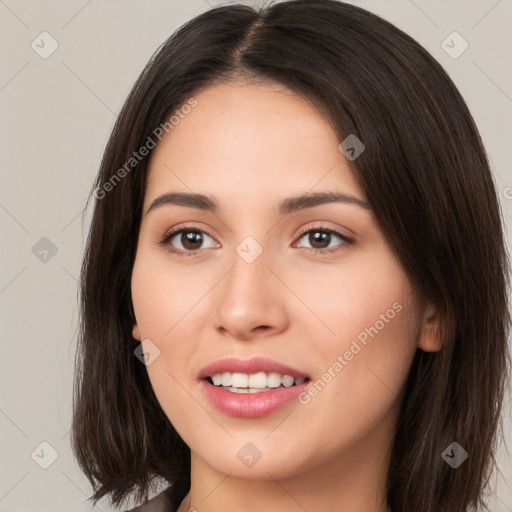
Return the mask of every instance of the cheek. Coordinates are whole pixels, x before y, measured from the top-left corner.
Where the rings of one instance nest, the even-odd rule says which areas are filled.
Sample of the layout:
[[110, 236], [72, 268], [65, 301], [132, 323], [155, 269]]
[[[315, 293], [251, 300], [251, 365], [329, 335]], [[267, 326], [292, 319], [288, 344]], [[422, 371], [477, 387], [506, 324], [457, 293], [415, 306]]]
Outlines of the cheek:
[[[347, 445], [353, 446], [376, 431], [386, 432], [392, 435], [399, 410], [407, 377], [416, 348], [415, 342], [416, 330], [407, 317], [410, 313], [405, 307], [379, 331], [380, 323], [375, 328], [360, 331], [355, 336], [348, 334], [331, 353], [325, 364], [324, 372], [320, 374], [314, 385], [316, 396], [304, 396], [304, 403], [308, 415], [319, 414], [326, 440], [330, 435], [331, 448]], [[318, 450], [325, 450], [324, 441], [319, 441]], [[356, 337], [361, 332], [367, 336]], [[365, 339], [364, 343], [359, 339]]]
[[[323, 342], [314, 348], [326, 347], [325, 353], [350, 348], [351, 341], [357, 338], [362, 346], [374, 339], [396, 338], [405, 328], [407, 332], [403, 339], [408, 339], [415, 326], [410, 322], [411, 318], [416, 318], [414, 299], [408, 278], [389, 251], [380, 246], [370, 251], [356, 253], [340, 265], [321, 268], [319, 272], [297, 272], [287, 278], [294, 283], [294, 290], [308, 309], [298, 306], [302, 315], [306, 313], [308, 333], [314, 325], [317, 329], [316, 334], [309, 332], [312, 339], [321, 337]], [[296, 316], [291, 312], [292, 322], [301, 323], [306, 321]]]
[[163, 250], [156, 252], [141, 248], [137, 255], [132, 274], [131, 285], [132, 299], [137, 320], [142, 335], [146, 338], [163, 340], [171, 336], [173, 330], [181, 318], [185, 317], [197, 301], [198, 290], [193, 286], [186, 286], [190, 281], [182, 272], [170, 267]]
[[[320, 379], [318, 386], [318, 404], [320, 410], [329, 410], [329, 404], [339, 402], [344, 404], [343, 409], [336, 409], [329, 415], [333, 421], [350, 418], [356, 421], [349, 411], [355, 415], [368, 414], [368, 421], [378, 416], [377, 411], [385, 412], [399, 396], [404, 384], [416, 349], [419, 330], [416, 305], [407, 276], [388, 252], [382, 251], [369, 258], [358, 258], [354, 263], [330, 274], [303, 281], [302, 290], [313, 290], [308, 295], [308, 304], [321, 320], [315, 322], [316, 334], [307, 326], [308, 338], [317, 341], [304, 348], [304, 361], [319, 361], [316, 377]], [[365, 404], [363, 411], [360, 404]]]
[[199, 338], [194, 331], [198, 327], [198, 323], [193, 321], [198, 315], [204, 313], [205, 304], [198, 302], [203, 293], [197, 286], [187, 286], [194, 278], [174, 269], [170, 269], [169, 262], [159, 254], [142, 248], [137, 255], [132, 274], [131, 283], [132, 299], [138, 326], [143, 340], [150, 340], [157, 348], [158, 354], [146, 368], [157, 399], [168, 416], [173, 418], [182, 416], [179, 412], [186, 403], [190, 404], [190, 396], [183, 388], [188, 386], [187, 371], [190, 360], [196, 350], [196, 346], [190, 341]]

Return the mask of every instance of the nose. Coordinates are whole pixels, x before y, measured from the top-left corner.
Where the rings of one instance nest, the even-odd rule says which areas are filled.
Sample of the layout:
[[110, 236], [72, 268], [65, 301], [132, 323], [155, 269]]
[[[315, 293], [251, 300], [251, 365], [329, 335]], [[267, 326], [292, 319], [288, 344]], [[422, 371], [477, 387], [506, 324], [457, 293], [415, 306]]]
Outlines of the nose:
[[270, 267], [266, 252], [264, 251], [252, 262], [236, 253], [232, 260], [232, 267], [218, 285], [219, 289], [214, 298], [217, 304], [213, 304], [215, 328], [225, 335], [229, 334], [234, 338], [247, 341], [259, 337], [273, 336], [287, 329], [289, 319], [286, 303], [287, 289], [276, 275], [278, 272]]

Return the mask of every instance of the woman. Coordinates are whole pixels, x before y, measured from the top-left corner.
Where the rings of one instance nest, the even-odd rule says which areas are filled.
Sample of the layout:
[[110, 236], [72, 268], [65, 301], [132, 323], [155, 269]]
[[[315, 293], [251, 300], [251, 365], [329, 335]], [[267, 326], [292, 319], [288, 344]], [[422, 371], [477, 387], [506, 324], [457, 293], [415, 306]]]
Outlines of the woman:
[[[111, 135], [92, 194], [96, 200], [81, 279], [82, 314], [72, 443], [80, 465], [94, 487], [94, 502], [107, 495], [119, 507], [132, 494], [142, 505], [136, 511], [327, 510], [450, 512], [485, 506], [482, 495], [492, 470], [510, 355], [508, 351], [507, 263], [500, 209], [483, 145], [467, 106], [441, 66], [414, 40], [387, 22], [365, 10], [333, 0], [293, 0], [256, 10], [240, 5], [215, 8], [190, 21], [165, 42], [142, 73], [127, 100]], [[149, 501], [158, 479], [166, 481], [168, 488]]]

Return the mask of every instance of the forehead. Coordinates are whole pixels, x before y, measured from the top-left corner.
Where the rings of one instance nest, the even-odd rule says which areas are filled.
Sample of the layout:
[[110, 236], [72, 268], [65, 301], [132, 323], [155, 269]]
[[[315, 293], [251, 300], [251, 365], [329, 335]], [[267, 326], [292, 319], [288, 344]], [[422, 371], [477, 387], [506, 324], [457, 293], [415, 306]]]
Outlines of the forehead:
[[305, 192], [319, 186], [323, 189], [330, 187], [362, 196], [348, 161], [338, 149], [340, 142], [328, 120], [309, 102], [280, 85], [252, 85], [235, 83], [212, 86], [195, 96], [196, 105], [183, 114], [158, 144], [152, 155], [149, 167], [145, 205], [158, 194], [168, 189], [230, 195], [268, 198], [270, 194], [277, 197], [301, 191]]

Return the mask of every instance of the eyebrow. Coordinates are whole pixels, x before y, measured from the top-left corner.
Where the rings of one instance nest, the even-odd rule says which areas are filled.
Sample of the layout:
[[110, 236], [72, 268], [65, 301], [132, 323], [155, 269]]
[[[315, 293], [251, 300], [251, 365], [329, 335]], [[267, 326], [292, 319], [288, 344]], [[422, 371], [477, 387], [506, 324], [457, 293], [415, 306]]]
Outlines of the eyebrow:
[[[367, 210], [372, 210], [368, 202], [348, 194], [336, 192], [317, 192], [315, 193], [308, 193], [285, 199], [277, 206], [277, 212], [282, 215], [286, 215], [301, 210], [328, 203], [342, 203], [355, 205]], [[161, 195], [154, 200], [146, 212], [146, 215], [153, 210], [166, 205], [174, 205], [195, 208], [217, 214], [219, 211], [219, 205], [215, 199], [205, 194], [173, 192]]]

